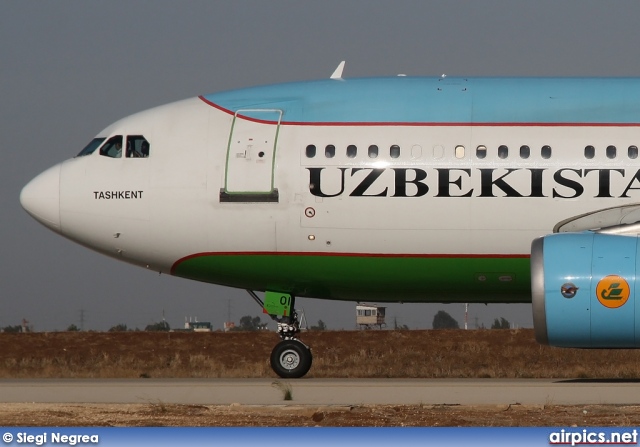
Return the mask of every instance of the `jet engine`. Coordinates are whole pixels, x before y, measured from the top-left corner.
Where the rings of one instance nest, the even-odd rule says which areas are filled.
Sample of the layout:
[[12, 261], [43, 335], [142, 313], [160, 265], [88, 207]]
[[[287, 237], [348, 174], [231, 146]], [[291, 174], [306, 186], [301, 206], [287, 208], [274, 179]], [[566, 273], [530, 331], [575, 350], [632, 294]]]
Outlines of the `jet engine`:
[[636, 283], [640, 266], [640, 246], [638, 236], [615, 235], [591, 232], [551, 234], [534, 240], [532, 244], [531, 265], [533, 316], [536, 338], [539, 343], [562, 347], [595, 348], [640, 348], [640, 306], [637, 302], [638, 290]]

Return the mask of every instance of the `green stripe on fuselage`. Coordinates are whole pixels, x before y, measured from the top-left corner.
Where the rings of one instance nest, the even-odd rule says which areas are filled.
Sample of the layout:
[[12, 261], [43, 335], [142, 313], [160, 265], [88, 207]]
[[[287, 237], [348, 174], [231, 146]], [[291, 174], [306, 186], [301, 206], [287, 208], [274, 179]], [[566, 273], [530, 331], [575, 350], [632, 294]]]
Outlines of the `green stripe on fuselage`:
[[400, 302], [531, 302], [529, 257], [432, 257], [410, 256], [378, 256], [295, 254], [253, 254], [205, 254], [189, 257], [177, 263], [172, 270], [173, 275], [205, 282], [261, 291], [269, 290], [289, 293], [296, 296], [359, 301]]

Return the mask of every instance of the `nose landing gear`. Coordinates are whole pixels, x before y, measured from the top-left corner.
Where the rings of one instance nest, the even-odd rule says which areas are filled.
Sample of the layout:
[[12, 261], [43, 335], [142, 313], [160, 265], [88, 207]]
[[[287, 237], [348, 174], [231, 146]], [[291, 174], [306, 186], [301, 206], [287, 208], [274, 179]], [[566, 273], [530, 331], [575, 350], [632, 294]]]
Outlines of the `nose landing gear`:
[[312, 350], [298, 339], [300, 332], [300, 322], [294, 307], [295, 297], [288, 294], [280, 294], [266, 291], [264, 303], [252, 290], [246, 290], [263, 308], [263, 312], [267, 313], [278, 325], [277, 331], [282, 340], [275, 346], [271, 353], [270, 363], [273, 370], [280, 378], [301, 378], [310, 370], [312, 363]]

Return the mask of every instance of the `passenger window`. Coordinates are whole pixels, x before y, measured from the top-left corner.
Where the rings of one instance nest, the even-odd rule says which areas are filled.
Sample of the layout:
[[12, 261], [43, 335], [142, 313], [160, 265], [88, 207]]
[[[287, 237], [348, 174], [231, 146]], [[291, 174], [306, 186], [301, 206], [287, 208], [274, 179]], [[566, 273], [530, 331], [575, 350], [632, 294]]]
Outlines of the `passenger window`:
[[123, 136], [114, 136], [107, 141], [100, 149], [100, 155], [112, 158], [120, 158], [122, 155], [122, 146]]
[[357, 147], [354, 145], [350, 145], [347, 147], [347, 151], [346, 153], [348, 158], [355, 158], [357, 154]]
[[368, 154], [369, 158], [377, 158], [378, 156], [378, 146], [376, 145], [370, 145], [368, 149]]
[[606, 154], [607, 158], [612, 159], [616, 158], [616, 147], [612, 145], [606, 147]]
[[595, 156], [595, 147], [591, 145], [589, 145], [585, 147], [584, 151], [584, 155], [586, 159], [593, 159]]
[[325, 148], [325, 157], [328, 158], [333, 158], [335, 155], [335, 146], [333, 145], [327, 145]]
[[638, 147], [634, 145], [628, 147], [628, 157], [631, 159], [636, 159], [638, 156]]
[[309, 158], [314, 158], [316, 154], [316, 146], [314, 145], [308, 145], [306, 148], [306, 157]]
[[464, 158], [465, 152], [465, 147], [461, 145], [459, 145], [455, 147], [455, 156], [457, 159], [461, 159]]
[[89, 155], [93, 153], [105, 140], [107, 138], [94, 138], [77, 156], [77, 157]]
[[541, 152], [541, 157], [544, 159], [548, 159], [551, 157], [552, 151], [551, 147], [547, 145], [546, 145], [542, 147]]
[[400, 157], [400, 149], [399, 145], [392, 145], [390, 148], [390, 156], [392, 159], [396, 159]]
[[526, 145], [524, 145], [520, 147], [520, 157], [523, 159], [528, 159], [530, 156], [530, 147]]
[[505, 145], [500, 145], [498, 148], [498, 157], [501, 159], [506, 159], [508, 156], [508, 147]]
[[487, 153], [487, 149], [486, 146], [482, 145], [476, 147], [476, 156], [478, 159], [482, 159], [486, 158]]
[[139, 135], [131, 135], [127, 137], [126, 158], [148, 158], [150, 151], [150, 145], [148, 141], [143, 136]]

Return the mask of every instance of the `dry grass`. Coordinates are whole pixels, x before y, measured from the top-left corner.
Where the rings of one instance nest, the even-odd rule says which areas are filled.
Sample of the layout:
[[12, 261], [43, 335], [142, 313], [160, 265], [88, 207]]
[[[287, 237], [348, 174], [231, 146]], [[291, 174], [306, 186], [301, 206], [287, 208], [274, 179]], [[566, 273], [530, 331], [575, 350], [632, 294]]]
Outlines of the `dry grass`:
[[[307, 377], [400, 378], [581, 378], [632, 379], [640, 378], [640, 350], [586, 350], [553, 348], [536, 344], [531, 330], [434, 331], [329, 331], [304, 333], [302, 339], [313, 348], [313, 368]], [[178, 377], [193, 378], [274, 377], [268, 362], [270, 351], [279, 339], [274, 333], [154, 333], [138, 332], [116, 333], [59, 333], [0, 334], [0, 378], [133, 378], [144, 377], [163, 378]]]

